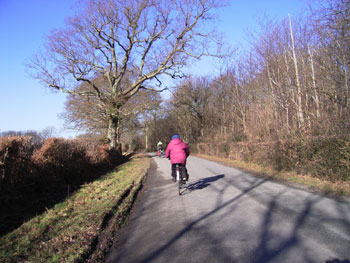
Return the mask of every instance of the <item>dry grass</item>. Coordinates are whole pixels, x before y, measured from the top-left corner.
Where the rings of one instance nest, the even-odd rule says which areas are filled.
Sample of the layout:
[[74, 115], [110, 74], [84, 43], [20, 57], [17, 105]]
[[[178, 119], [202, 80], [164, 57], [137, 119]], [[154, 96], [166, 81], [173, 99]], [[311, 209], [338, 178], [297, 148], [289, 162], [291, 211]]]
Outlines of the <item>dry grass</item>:
[[[108, 219], [117, 215], [124, 216], [126, 210], [129, 209], [133, 199], [146, 174], [151, 161], [147, 158], [134, 157], [131, 161], [120, 166], [118, 170], [107, 174], [96, 181], [85, 185], [77, 192], [65, 201], [58, 204], [53, 208], [27, 222], [14, 231], [0, 238], [0, 262], [86, 262], [95, 251], [94, 245], [98, 240], [98, 236], [103, 232], [106, 227]], [[119, 222], [121, 226], [123, 222]]]

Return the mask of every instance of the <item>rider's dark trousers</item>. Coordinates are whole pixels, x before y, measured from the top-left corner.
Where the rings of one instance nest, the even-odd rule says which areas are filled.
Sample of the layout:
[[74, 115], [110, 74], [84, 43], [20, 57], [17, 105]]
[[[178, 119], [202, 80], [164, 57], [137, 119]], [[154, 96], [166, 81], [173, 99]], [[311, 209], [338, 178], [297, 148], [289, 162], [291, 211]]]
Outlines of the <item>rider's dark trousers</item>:
[[[182, 170], [181, 172], [182, 172], [183, 177], [188, 179], [188, 177], [187, 168], [184, 166], [180, 166]], [[172, 177], [176, 177], [176, 164], [172, 164], [172, 174], [171, 172]]]

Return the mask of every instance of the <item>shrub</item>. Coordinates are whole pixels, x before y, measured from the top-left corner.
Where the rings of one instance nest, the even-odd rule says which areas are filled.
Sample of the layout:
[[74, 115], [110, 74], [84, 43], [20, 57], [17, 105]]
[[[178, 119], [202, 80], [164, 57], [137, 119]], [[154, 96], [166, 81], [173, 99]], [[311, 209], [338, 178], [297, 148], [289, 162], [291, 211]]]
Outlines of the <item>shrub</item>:
[[42, 147], [34, 152], [32, 159], [35, 167], [34, 174], [39, 177], [39, 181], [46, 183], [50, 183], [73, 184], [77, 184], [81, 182], [84, 176], [84, 173], [88, 173], [90, 166], [86, 156], [86, 147], [78, 140], [68, 140], [57, 138], [51, 138], [46, 141]]
[[275, 168], [279, 170], [293, 170], [299, 173], [306, 173], [311, 174], [316, 177], [323, 178], [333, 181], [345, 181], [349, 180], [350, 168], [348, 164], [349, 157], [348, 152], [350, 149], [347, 140], [333, 137], [326, 138], [322, 137], [318, 137], [314, 138], [300, 139], [299, 140], [279, 142], [276, 145], [275, 150], [273, 155], [274, 157]]
[[109, 150], [109, 146], [106, 144], [100, 145], [102, 144], [97, 144], [92, 147], [91, 146], [87, 152], [87, 157], [89, 158], [89, 162], [93, 165], [94, 168], [99, 169], [107, 169], [112, 168], [123, 162], [124, 158], [119, 152], [120, 151], [115, 151]]
[[31, 137], [1, 137], [0, 140], [0, 190], [4, 190], [4, 186], [7, 188], [15, 184], [24, 184], [30, 172], [30, 159], [32, 154], [34, 150], [38, 148], [40, 145], [34, 142]]
[[123, 161], [122, 156], [115, 151], [108, 150], [108, 145], [103, 145], [96, 141], [88, 139], [78, 139], [70, 140], [59, 138], [51, 138], [45, 141], [44, 145], [37, 144], [29, 137], [5, 137], [0, 139], [0, 231], [0, 235], [16, 227], [32, 216], [55, 204], [57, 202], [63, 199], [74, 191], [84, 183], [89, 182], [97, 178], [109, 169], [114, 168]]
[[230, 153], [230, 145], [228, 143], [224, 143], [219, 146], [219, 151], [220, 153], [224, 153], [225, 157], [228, 157]]
[[350, 177], [349, 154], [350, 153], [349, 140], [342, 138], [337, 138], [333, 137], [329, 138], [323, 138], [321, 137], [316, 139], [309, 141], [305, 148], [305, 153], [302, 154], [302, 156], [307, 162], [303, 163], [303, 166], [307, 172], [311, 172], [319, 177], [324, 177], [329, 179], [333, 181], [350, 181]]
[[218, 148], [208, 143], [199, 143], [196, 148], [200, 154], [201, 153], [212, 155], [220, 155], [220, 153], [224, 153], [231, 158], [248, 162], [261, 164], [279, 171], [294, 171], [301, 174], [305, 173], [310, 174], [316, 177], [334, 181], [350, 181], [350, 138], [322, 137], [315, 137], [313, 138], [306, 138], [271, 142], [257, 143], [250, 142], [244, 143], [239, 143], [221, 144], [218, 151], [214, 150]]

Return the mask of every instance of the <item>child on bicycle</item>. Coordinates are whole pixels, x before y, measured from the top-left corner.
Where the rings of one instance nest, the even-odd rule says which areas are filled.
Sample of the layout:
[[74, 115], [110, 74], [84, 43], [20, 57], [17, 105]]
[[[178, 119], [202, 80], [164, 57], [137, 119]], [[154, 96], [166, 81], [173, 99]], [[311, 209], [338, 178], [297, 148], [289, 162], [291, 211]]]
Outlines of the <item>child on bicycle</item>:
[[179, 134], [175, 133], [172, 137], [170, 142], [167, 147], [165, 155], [165, 157], [170, 159], [172, 166], [172, 171], [171, 175], [173, 179], [174, 183], [176, 180], [176, 164], [182, 164], [182, 172], [183, 176], [187, 181], [188, 179], [188, 175], [186, 167], [186, 160], [189, 155], [190, 155], [190, 151], [188, 145], [181, 140]]
[[163, 144], [160, 140], [157, 144], [158, 151], [157, 154], [159, 156], [161, 156], [163, 151]]

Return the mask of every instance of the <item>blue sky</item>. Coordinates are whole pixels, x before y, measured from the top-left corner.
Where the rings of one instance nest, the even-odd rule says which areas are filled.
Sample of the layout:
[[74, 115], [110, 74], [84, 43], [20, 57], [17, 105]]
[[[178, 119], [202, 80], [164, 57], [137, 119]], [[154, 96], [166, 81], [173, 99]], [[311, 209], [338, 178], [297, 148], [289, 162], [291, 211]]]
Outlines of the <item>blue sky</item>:
[[[44, 45], [44, 36], [50, 34], [51, 29], [64, 27], [64, 21], [66, 17], [73, 15], [72, 7], [75, 1], [71, 0], [0, 0], [0, 128], [0, 132], [11, 130], [19, 131], [32, 130], [40, 131], [49, 127], [55, 127], [56, 136], [73, 137], [78, 133], [63, 129], [63, 120], [59, 118], [59, 114], [64, 112], [65, 95], [53, 92], [43, 86], [37, 81], [30, 78], [25, 69], [25, 62]], [[257, 27], [257, 18], [265, 13], [270, 18], [279, 19], [286, 18], [288, 14], [297, 15], [306, 7], [306, 0], [232, 0], [230, 6], [221, 10], [219, 14], [220, 31], [224, 33], [230, 44], [235, 46], [244, 42], [246, 29], [253, 30]], [[201, 65], [206, 71], [211, 72], [210, 65]]]

